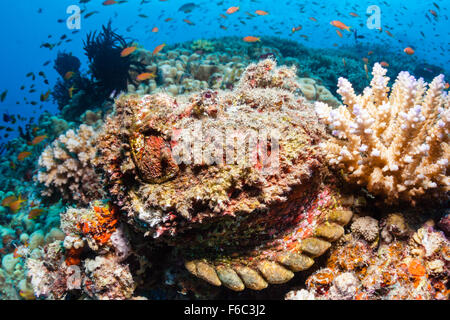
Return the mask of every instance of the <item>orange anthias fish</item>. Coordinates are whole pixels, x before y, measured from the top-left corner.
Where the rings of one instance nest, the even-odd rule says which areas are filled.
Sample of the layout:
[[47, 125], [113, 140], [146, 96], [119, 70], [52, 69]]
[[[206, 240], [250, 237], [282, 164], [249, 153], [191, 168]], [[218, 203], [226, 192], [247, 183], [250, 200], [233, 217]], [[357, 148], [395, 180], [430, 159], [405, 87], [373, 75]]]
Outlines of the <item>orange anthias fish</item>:
[[24, 151], [20, 153], [19, 154], [17, 157], [18, 160], [21, 161], [22, 161], [31, 155], [31, 152], [25, 151]]
[[247, 36], [243, 38], [243, 41], [248, 42], [256, 42], [260, 41], [260, 38], [258, 37], [251, 36]]
[[408, 54], [409, 55], [413, 55], [415, 53], [414, 49], [413, 49], [409, 47], [408, 47], [404, 49], [404, 52]]
[[387, 34], [391, 37], [393, 37], [393, 34], [387, 30], [385, 30], [386, 34]]
[[136, 50], [138, 48], [135, 46], [131, 46], [133, 47], [128, 47], [122, 50], [121, 55], [121, 57], [126, 57], [128, 56]]
[[302, 29], [302, 26], [297, 26], [299, 27], [294, 27], [291, 29], [293, 33], [294, 33]]
[[4, 198], [1, 204], [1, 205], [5, 207], [9, 206], [12, 202], [16, 201], [18, 199], [14, 196], [9, 196], [5, 198]]
[[369, 51], [368, 54], [369, 55], [373, 54], [373, 51]]
[[50, 93], [50, 90], [48, 90], [45, 94], [41, 94], [40, 99], [41, 102], [45, 102], [49, 97]]
[[380, 65], [384, 67], [389, 67], [389, 64], [387, 62], [383, 61], [379, 63], [381, 64]]
[[345, 24], [340, 21], [336, 20], [332, 20], [330, 24], [342, 30], [345, 30], [350, 31], [351, 26], [346, 26]]
[[154, 27], [152, 30], [153, 33], [157, 33], [159, 30], [159, 28], [158, 27]]
[[42, 136], [38, 136], [34, 138], [31, 142], [32, 145], [34, 145], [38, 144], [47, 138], [47, 135], [40, 135]]
[[152, 73], [142, 73], [137, 76], [136, 80], [140, 81], [144, 81], [149, 79], [157, 77]]
[[233, 7], [228, 8], [226, 12], [228, 14], [232, 14], [236, 12], [241, 8], [239, 7], [231, 6]]
[[194, 25], [194, 23], [187, 19], [183, 19], [184, 22], [190, 25]]
[[16, 212], [22, 207], [22, 203], [26, 201], [27, 200], [21, 199], [21, 198], [20, 194], [18, 199], [14, 201], [9, 204], [10, 209], [15, 213]]
[[428, 11], [435, 17], [437, 17], [437, 15], [436, 11], [435, 11], [431, 9]]
[[117, 1], [113, 0], [108, 0], [106, 1], [105, 2], [104, 0], [103, 5], [107, 6], [105, 5], [110, 5], [117, 4]]
[[365, 64], [368, 64], [369, 61], [368, 58], [365, 57], [361, 59], [363, 60]]
[[41, 215], [44, 210], [44, 209], [39, 208], [35, 208], [35, 209], [30, 210], [28, 217], [28, 219], [35, 219]]
[[350, 15], [354, 17], [358, 17], [359, 15], [354, 12], [350, 12]]
[[309, 19], [315, 22], [317, 22], [317, 19], [313, 17], [310, 17]]
[[268, 15], [268, 12], [261, 10], [257, 10], [254, 12], [258, 15]]
[[68, 89], [69, 97], [72, 98], [73, 96], [73, 92], [75, 89], [73, 86], [72, 87]]
[[153, 51], [153, 55], [155, 55], [159, 53], [165, 46], [167, 44], [163, 43], [165, 44], [158, 45]]
[[69, 71], [64, 75], [64, 79], [67, 80], [71, 79], [73, 77], [74, 73], [73, 71]]
[[342, 39], [343, 36], [341, 32], [339, 31], [341, 30], [336, 30], [336, 32]]
[[446, 84], [445, 82], [444, 89], [449, 89], [450, 85], [448, 82]]

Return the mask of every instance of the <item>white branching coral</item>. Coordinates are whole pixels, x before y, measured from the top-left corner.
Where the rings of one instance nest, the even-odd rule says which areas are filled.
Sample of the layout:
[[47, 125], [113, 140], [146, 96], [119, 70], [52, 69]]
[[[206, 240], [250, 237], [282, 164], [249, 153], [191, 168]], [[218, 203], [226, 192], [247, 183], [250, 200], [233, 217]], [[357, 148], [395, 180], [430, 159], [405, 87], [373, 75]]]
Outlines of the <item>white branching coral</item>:
[[321, 102], [315, 104], [316, 112], [323, 123], [327, 124], [336, 138], [322, 144], [326, 151], [330, 163], [343, 169], [347, 180], [366, 187], [370, 193], [385, 197], [387, 203], [392, 204], [401, 201], [409, 201], [414, 204], [420, 198], [435, 196], [441, 199], [447, 199], [450, 181], [448, 174], [450, 149], [449, 144], [450, 110], [450, 97], [444, 90], [444, 75], [439, 75], [429, 85], [421, 78], [417, 80], [407, 72], [400, 72], [390, 92], [388, 85], [389, 78], [385, 76], [387, 70], [377, 63], [373, 67], [371, 86], [365, 89], [362, 95], [356, 95], [350, 82], [343, 78], [339, 78], [338, 91], [345, 105], [335, 109]]
[[57, 139], [43, 151], [39, 159], [39, 166], [41, 167], [35, 179], [47, 187], [42, 191], [42, 195], [47, 196], [59, 195], [66, 201], [86, 204], [95, 199], [101, 198], [102, 194], [102, 187], [91, 163], [96, 154], [95, 141], [96, 133], [91, 126], [81, 125], [77, 131], [69, 130]]

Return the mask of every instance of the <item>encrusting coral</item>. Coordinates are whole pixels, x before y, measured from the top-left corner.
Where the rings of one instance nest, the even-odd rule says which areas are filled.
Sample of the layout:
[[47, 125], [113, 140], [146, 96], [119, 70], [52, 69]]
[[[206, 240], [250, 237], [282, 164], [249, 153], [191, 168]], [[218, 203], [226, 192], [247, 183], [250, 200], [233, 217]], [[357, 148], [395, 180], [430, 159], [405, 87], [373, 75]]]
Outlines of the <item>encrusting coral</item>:
[[[323, 299], [386, 300], [427, 300], [431, 299], [448, 300], [450, 293], [448, 286], [448, 270], [450, 242], [443, 233], [436, 229], [433, 220], [413, 222], [419, 219], [416, 211], [415, 212], [395, 213], [395, 223], [391, 214], [386, 217], [384, 224], [400, 224], [404, 228], [412, 231], [407, 234], [403, 233], [394, 239], [383, 237], [383, 231], [376, 234], [377, 241], [373, 243], [367, 242], [354, 233], [348, 233], [339, 240], [339, 244], [331, 249], [325, 268], [320, 269], [313, 273], [306, 281], [306, 289], [296, 290], [290, 292], [286, 295], [286, 299]], [[389, 228], [394, 234], [399, 234], [397, 228]]]
[[362, 95], [356, 95], [350, 83], [345, 78], [340, 78], [338, 84], [340, 94], [345, 105], [334, 110], [324, 103], [316, 102], [316, 111], [322, 121], [327, 124], [336, 138], [322, 144], [328, 155], [330, 163], [344, 170], [344, 177], [349, 181], [364, 187], [374, 195], [383, 196], [388, 204], [409, 201], [414, 204], [418, 200], [425, 197], [447, 201], [450, 182], [448, 174], [450, 150], [449, 146], [450, 110], [450, 97], [443, 91], [445, 83], [443, 75], [438, 76], [428, 85], [421, 79], [417, 80], [407, 72], [401, 72], [391, 90], [387, 85], [390, 78], [385, 76], [386, 70], [377, 63], [373, 67], [371, 87], [365, 89]]
[[94, 145], [96, 134], [92, 127], [81, 125], [76, 132], [71, 129], [57, 139], [43, 151], [39, 159], [40, 170], [35, 178], [39, 182], [45, 185], [46, 188], [42, 191], [42, 195], [49, 197], [60, 195], [62, 199], [68, 202], [77, 202], [81, 204], [87, 204], [91, 201], [97, 199], [102, 198], [102, 187], [91, 163], [94, 158], [96, 153], [96, 149]]

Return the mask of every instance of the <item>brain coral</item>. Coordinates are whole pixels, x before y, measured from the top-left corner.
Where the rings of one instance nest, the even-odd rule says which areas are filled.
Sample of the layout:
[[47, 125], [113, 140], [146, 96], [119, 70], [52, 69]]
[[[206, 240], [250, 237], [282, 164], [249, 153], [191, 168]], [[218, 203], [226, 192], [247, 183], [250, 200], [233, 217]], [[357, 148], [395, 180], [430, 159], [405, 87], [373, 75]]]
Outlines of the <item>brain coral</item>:
[[238, 292], [246, 287], [259, 291], [271, 284], [285, 283], [294, 276], [293, 272], [307, 269], [314, 263], [314, 258], [324, 253], [344, 232], [343, 227], [351, 218], [353, 201], [338, 190], [334, 177], [323, 164], [323, 157], [319, 145], [326, 133], [305, 98], [295, 94], [299, 88], [294, 69], [276, 66], [274, 61], [267, 59], [248, 67], [234, 91], [205, 92], [174, 98], [166, 94], [123, 96], [116, 101], [116, 113], [108, 118], [98, 140], [99, 155], [95, 165], [104, 172], [106, 184], [114, 201], [126, 214], [124, 219], [136, 231], [145, 235], [149, 246], [165, 244], [174, 248], [178, 258], [184, 259], [186, 268], [193, 274], [213, 285], [223, 285]]

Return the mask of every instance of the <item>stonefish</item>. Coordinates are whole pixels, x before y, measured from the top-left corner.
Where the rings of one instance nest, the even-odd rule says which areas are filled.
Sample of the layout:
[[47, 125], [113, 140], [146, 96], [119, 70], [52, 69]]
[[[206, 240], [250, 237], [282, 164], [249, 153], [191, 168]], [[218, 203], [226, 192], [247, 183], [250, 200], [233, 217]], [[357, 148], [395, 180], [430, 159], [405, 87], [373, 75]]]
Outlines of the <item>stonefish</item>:
[[285, 283], [294, 277], [294, 273], [312, 267], [315, 258], [323, 254], [344, 232], [343, 226], [351, 219], [353, 198], [343, 194], [337, 178], [327, 167], [319, 143], [328, 137], [311, 107], [299, 92], [295, 69], [277, 66], [274, 61], [268, 59], [249, 66], [233, 91], [206, 91], [188, 96], [175, 98], [163, 93], [144, 96], [124, 96], [116, 101], [117, 111], [108, 118], [98, 141], [100, 154], [96, 166], [103, 171], [108, 189], [114, 201], [124, 213], [125, 220], [137, 233], [145, 235], [146, 246], [170, 246], [192, 274], [215, 286], [223, 285], [237, 292], [246, 289], [261, 290], [272, 284]]

